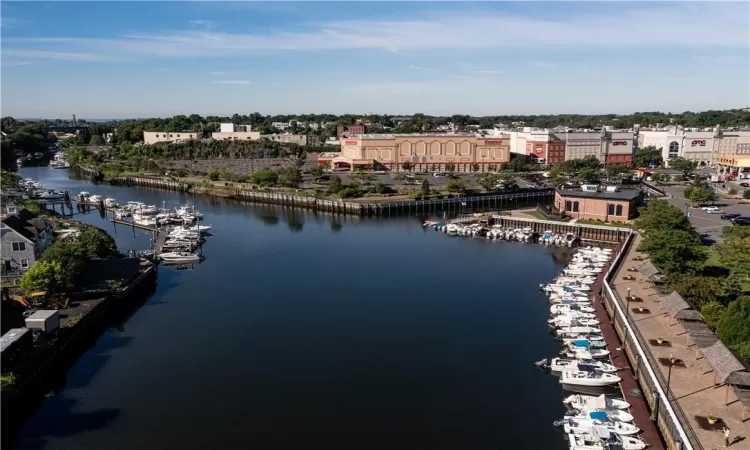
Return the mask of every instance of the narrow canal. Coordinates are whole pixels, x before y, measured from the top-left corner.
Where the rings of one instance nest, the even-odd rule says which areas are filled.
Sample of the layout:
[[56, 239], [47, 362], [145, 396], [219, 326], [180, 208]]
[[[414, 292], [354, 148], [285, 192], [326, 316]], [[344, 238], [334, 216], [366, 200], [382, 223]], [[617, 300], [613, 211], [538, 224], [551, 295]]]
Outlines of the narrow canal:
[[[553, 278], [561, 268], [551, 250], [538, 245], [455, 238], [422, 227], [419, 217], [382, 220], [343, 217], [144, 189], [97, 185], [69, 178], [66, 170], [23, 168], [19, 174], [74, 194], [83, 190], [124, 201], [135, 200], [173, 207], [190, 200], [214, 228], [204, 248], [205, 261], [189, 271], [160, 267], [157, 292], [126, 323], [107, 332], [69, 372], [64, 390], [48, 399], [24, 428], [16, 449], [310, 449], [562, 449], [568, 446], [551, 423], [564, 415], [558, 379], [535, 369], [534, 361], [560, 351], [547, 329], [548, 301], [538, 291], [538, 285]], [[119, 225], [114, 236], [121, 250], [147, 248], [150, 239]], [[93, 212], [76, 217], [115, 233], [114, 226]]]

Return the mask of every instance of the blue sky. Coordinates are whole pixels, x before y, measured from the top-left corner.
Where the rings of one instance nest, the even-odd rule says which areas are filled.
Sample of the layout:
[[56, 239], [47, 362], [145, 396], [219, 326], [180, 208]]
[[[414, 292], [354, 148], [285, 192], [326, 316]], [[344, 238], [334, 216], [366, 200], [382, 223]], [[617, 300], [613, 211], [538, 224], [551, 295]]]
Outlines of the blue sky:
[[257, 111], [266, 114], [324, 113], [459, 114], [481, 115], [706, 110], [747, 107], [750, 102], [750, 7], [747, 2], [483, 2], [479, 3], [423, 2], [29, 2], [1, 2], [2, 116], [115, 118], [169, 116], [177, 114], [227, 115]]

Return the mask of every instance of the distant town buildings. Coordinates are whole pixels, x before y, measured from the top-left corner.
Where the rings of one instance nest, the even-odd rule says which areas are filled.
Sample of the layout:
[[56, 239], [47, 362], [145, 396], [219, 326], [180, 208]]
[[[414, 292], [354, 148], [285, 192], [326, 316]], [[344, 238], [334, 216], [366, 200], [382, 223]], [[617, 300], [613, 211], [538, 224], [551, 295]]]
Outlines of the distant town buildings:
[[172, 132], [150, 131], [143, 131], [143, 138], [144, 144], [149, 145], [165, 142], [181, 142], [200, 138], [200, 133], [192, 131]]
[[212, 133], [211, 137], [215, 140], [259, 140], [261, 137], [260, 132], [255, 132], [251, 131], [251, 125], [239, 125], [231, 123], [220, 123], [220, 131]]

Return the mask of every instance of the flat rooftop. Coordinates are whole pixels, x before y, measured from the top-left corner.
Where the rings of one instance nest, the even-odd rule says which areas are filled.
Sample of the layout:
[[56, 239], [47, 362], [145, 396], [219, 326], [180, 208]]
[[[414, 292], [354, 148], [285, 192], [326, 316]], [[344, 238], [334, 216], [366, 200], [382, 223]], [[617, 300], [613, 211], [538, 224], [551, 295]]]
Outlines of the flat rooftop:
[[642, 193], [640, 189], [628, 188], [618, 188], [618, 190], [614, 192], [605, 190], [607, 188], [601, 188], [597, 191], [585, 191], [580, 187], [571, 187], [561, 188], [559, 187], [555, 189], [561, 196], [566, 197], [587, 198], [609, 200], [630, 201], [639, 197]]
[[[425, 134], [357, 134], [348, 135], [347, 139], [384, 139], [382, 140], [394, 139], [398, 137], [482, 137], [475, 133], [453, 134], [447, 133], [441, 134], [427, 133]], [[502, 139], [502, 136], [496, 136], [495, 139]]]

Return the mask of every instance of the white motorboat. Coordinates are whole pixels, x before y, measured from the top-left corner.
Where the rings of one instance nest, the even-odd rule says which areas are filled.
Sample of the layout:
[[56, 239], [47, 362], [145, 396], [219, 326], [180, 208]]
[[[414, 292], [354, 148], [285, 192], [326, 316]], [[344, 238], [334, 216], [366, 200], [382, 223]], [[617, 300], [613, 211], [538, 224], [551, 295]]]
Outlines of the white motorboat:
[[208, 225], [193, 225], [195, 226], [191, 226], [187, 227], [187, 230], [193, 231], [206, 232], [212, 229], [212, 226]]
[[569, 314], [552, 315], [548, 322], [550, 325], [554, 325], [559, 327], [584, 326], [596, 326], [600, 324], [599, 320], [595, 318], [595, 315], [588, 313], [573, 313]]
[[115, 208], [119, 206], [114, 198], [106, 198], [105, 197], [104, 202], [105, 207], [111, 208]]
[[[564, 326], [562, 327], [558, 327], [555, 332], [558, 336], [565, 337], [571, 337], [580, 335], [597, 334], [601, 334], [601, 330], [599, 328], [588, 326]], [[592, 343], [595, 341], [591, 341]]]
[[99, 195], [90, 195], [87, 200], [89, 203], [98, 204], [103, 200], [101, 196]]
[[159, 258], [166, 263], [194, 263], [200, 261], [200, 256], [192, 253], [186, 252], [168, 252], [159, 254]]
[[558, 358], [545, 359], [536, 363], [537, 366], [550, 370], [551, 372], [560, 373], [567, 370], [574, 370], [590, 368], [594, 370], [598, 370], [605, 373], [615, 373], [618, 369], [611, 364], [595, 360], [581, 360]]
[[568, 303], [563, 302], [562, 304], [555, 304], [550, 307], [550, 312], [553, 314], [564, 314], [579, 313], [594, 314], [596, 310], [592, 307], [583, 305], [577, 305], [572, 302]]
[[638, 437], [630, 436], [623, 436], [611, 433], [606, 428], [590, 430], [592, 433], [568, 434], [568, 441], [570, 446], [570, 450], [642, 450], [647, 447], [647, 443]]
[[134, 222], [138, 225], [150, 227], [155, 227], [158, 225], [156, 219], [152, 218], [144, 217], [140, 217], [136, 219], [134, 214]]
[[623, 410], [615, 409], [606, 409], [584, 410], [572, 409], [566, 413], [566, 416], [570, 418], [585, 419], [589, 417], [588, 414], [592, 412], [605, 412], [609, 418], [615, 421], [624, 422], [628, 423], [633, 422], [634, 418], [631, 414]]
[[590, 433], [593, 428], [603, 427], [609, 432], [625, 436], [634, 435], [642, 431], [634, 425], [622, 422], [613, 421], [607, 417], [606, 413], [601, 412], [589, 413], [590, 419], [578, 419], [566, 418], [554, 423], [557, 425], [562, 425], [565, 433], [582, 434]]
[[616, 375], [595, 370], [582, 370], [578, 368], [574, 370], [566, 370], [561, 372], [560, 383], [573, 386], [579, 386], [600, 387], [613, 385], [619, 383], [622, 379]]
[[579, 359], [601, 359], [609, 357], [610, 351], [606, 349], [602, 348], [591, 348], [587, 349], [581, 348], [567, 348], [561, 351], [560, 355], [570, 358]]
[[83, 197], [85, 198], [90, 196], [91, 194], [89, 192], [85, 191], [81, 191], [78, 196], [79, 197]]
[[592, 342], [604, 342], [604, 337], [599, 334], [581, 334], [576, 337], [564, 338], [562, 340], [563, 344], [567, 346], [572, 342], [582, 340], [588, 340]]
[[578, 409], [594, 408], [597, 409], [603, 408], [610, 409], [618, 409], [622, 410], [630, 408], [630, 404], [624, 400], [604, 396], [606, 395], [595, 396], [576, 394], [568, 397], [563, 400], [563, 403], [573, 408]]

